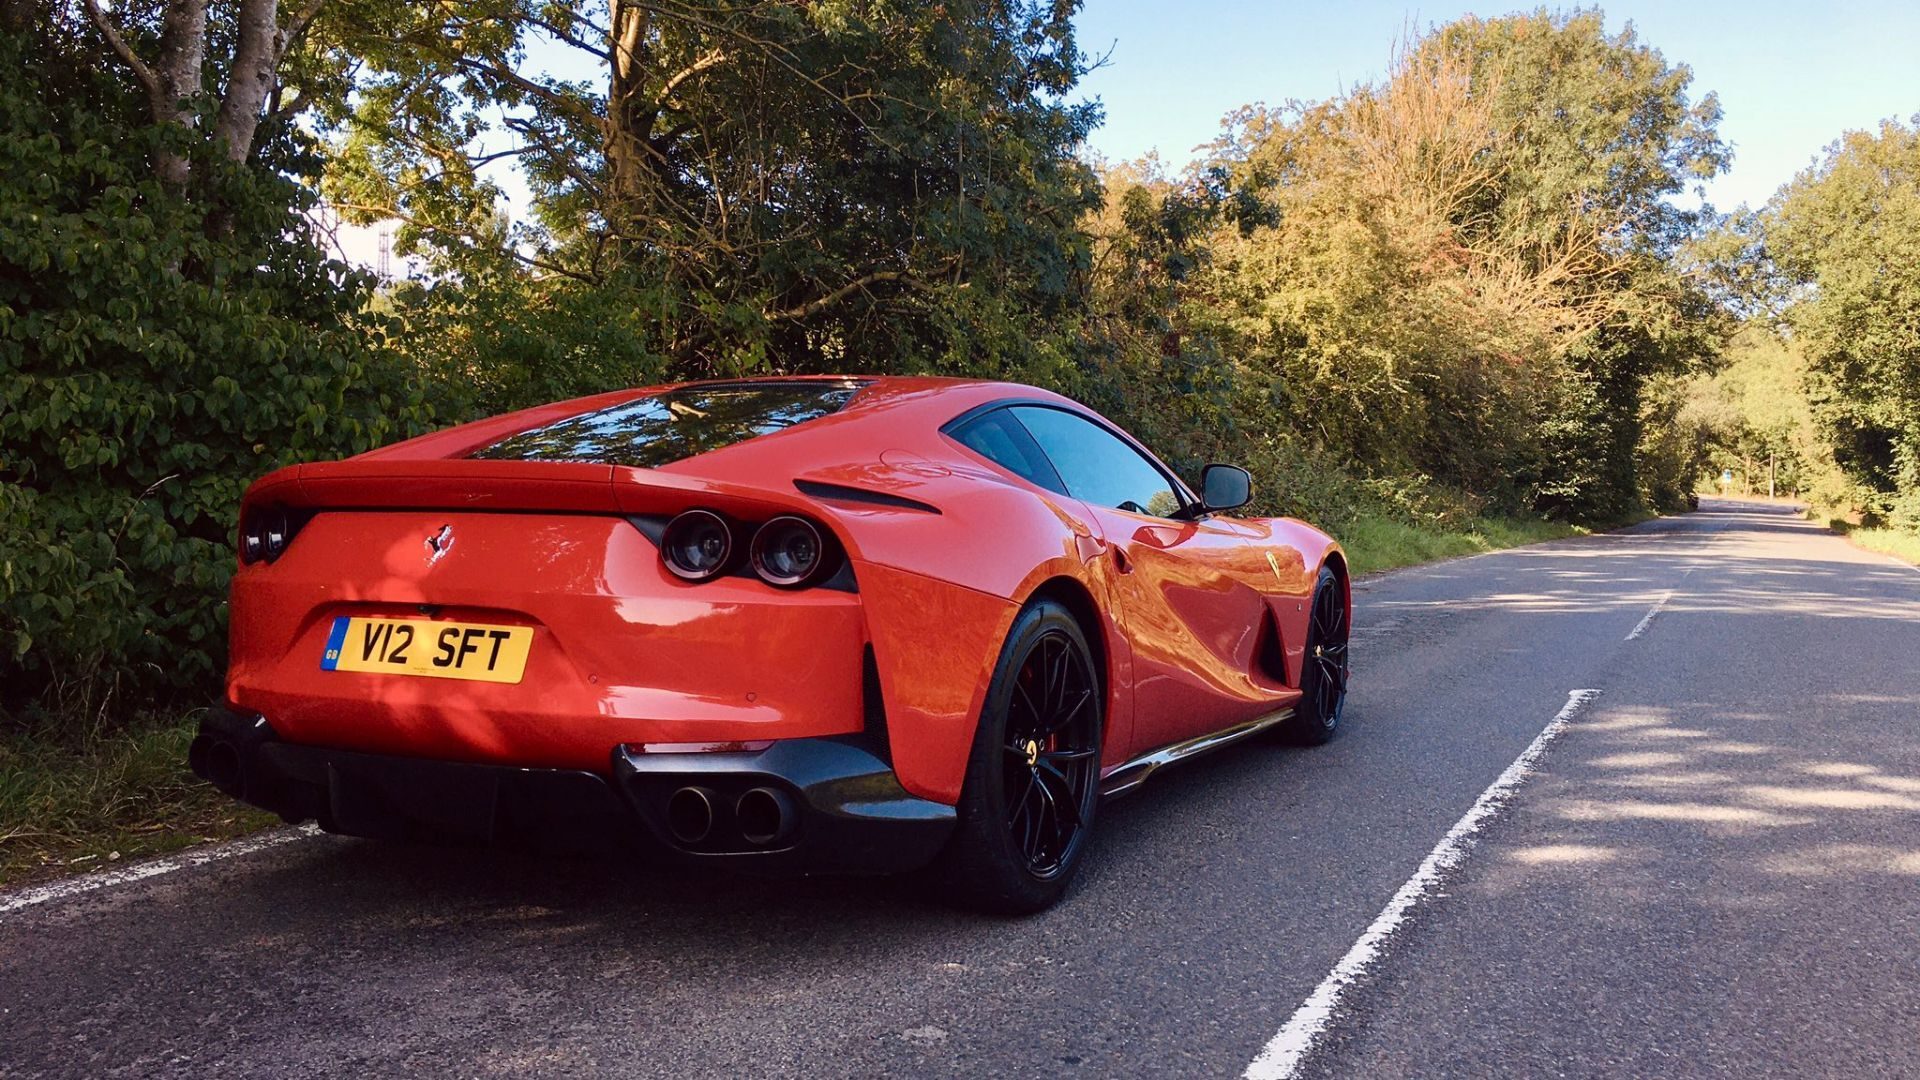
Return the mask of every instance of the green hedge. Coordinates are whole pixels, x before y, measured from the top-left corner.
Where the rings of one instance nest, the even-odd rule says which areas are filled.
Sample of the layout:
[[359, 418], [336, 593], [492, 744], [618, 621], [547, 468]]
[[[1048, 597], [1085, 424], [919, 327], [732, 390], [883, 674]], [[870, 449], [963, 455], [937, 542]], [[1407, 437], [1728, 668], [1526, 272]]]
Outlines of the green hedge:
[[234, 562], [232, 539], [239, 496], [252, 479], [286, 462], [370, 448], [427, 422], [418, 389], [381, 347], [380, 327], [360, 317], [365, 285], [322, 257], [301, 215], [311, 200], [286, 174], [307, 164], [290, 136], [274, 143], [275, 169], [245, 169], [198, 161], [192, 191], [171, 191], [152, 177], [147, 158], [164, 132], [140, 121], [139, 103], [96, 65], [58, 64], [58, 56], [0, 39], [0, 223], [0, 714], [19, 714], [47, 704], [99, 710], [120, 690], [154, 700], [216, 686], [223, 653], [225, 586]]

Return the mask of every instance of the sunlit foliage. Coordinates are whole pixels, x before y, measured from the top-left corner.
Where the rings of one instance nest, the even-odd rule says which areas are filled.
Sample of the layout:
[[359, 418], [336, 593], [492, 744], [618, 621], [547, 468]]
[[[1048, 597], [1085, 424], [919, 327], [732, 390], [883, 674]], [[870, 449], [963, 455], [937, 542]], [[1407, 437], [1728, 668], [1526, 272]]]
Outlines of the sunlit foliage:
[[1787, 292], [1785, 320], [1805, 361], [1812, 408], [1837, 462], [1860, 487], [1868, 512], [1909, 530], [1920, 530], [1920, 116], [1911, 125], [1888, 120], [1875, 132], [1850, 132], [1830, 148], [1824, 160], [1795, 179], [1768, 206], [1762, 219], [1764, 253]]

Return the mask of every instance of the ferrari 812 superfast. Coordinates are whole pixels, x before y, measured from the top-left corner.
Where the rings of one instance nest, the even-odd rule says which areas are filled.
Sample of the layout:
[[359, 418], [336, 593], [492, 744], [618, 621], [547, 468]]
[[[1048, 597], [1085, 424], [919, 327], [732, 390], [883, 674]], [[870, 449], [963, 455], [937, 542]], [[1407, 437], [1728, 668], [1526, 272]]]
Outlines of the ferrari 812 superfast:
[[1134, 787], [1161, 766], [1262, 733], [1319, 743], [1335, 733], [1346, 692], [1351, 608], [1345, 557], [1331, 537], [1299, 520], [1231, 517], [1252, 494], [1245, 470], [1209, 464], [1191, 488], [1136, 440], [1083, 405], [1044, 390], [1006, 383], [906, 377], [797, 377], [702, 382], [609, 393], [469, 423], [344, 460], [286, 467], [252, 485], [241, 508], [225, 701], [208, 712], [190, 755], [195, 772], [234, 797], [337, 833], [386, 839], [607, 846], [771, 873], [927, 873], [948, 895], [999, 913], [1035, 912], [1059, 898], [1087, 850], [1102, 800]]

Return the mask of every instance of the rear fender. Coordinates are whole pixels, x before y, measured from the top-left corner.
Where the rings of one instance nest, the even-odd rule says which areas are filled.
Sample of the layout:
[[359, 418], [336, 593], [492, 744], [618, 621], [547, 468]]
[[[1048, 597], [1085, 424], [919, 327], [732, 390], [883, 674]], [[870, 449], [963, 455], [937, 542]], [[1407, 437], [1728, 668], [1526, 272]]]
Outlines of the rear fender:
[[[962, 468], [940, 465], [936, 474], [913, 477], [910, 485], [877, 483], [877, 469], [819, 479], [911, 499], [927, 509], [841, 498], [818, 501], [849, 540], [873, 646], [896, 772], [909, 793], [950, 805], [958, 801], [986, 691], [1010, 627], [1024, 602], [1045, 582], [1065, 576], [1085, 585], [1100, 605], [1106, 595], [1097, 560], [1105, 547], [1093, 538], [1083, 509], [1069, 499], [1043, 499], [987, 473], [960, 475]], [[1125, 656], [1124, 646], [1102, 629], [1109, 656]]]
[[[885, 710], [893, 764], [903, 787], [916, 796], [951, 805], [958, 801], [987, 690], [1011, 626], [1028, 596], [1044, 583], [1067, 577], [1086, 585], [1087, 568], [1063, 557], [1040, 565], [1029, 576], [1033, 587], [1021, 591], [1022, 600], [1000, 597], [935, 577], [864, 561], [855, 564]], [[1108, 748], [1122, 747], [1130, 714], [1114, 704], [1129, 700], [1123, 675], [1129, 652], [1113, 631], [1111, 621], [1104, 619], [1099, 632], [1108, 657]], [[1097, 584], [1090, 590], [1098, 608], [1105, 589]]]
[[950, 805], [958, 802], [985, 692], [1002, 645], [1020, 606], [1014, 602], [927, 576], [882, 565], [856, 563], [886, 716], [891, 756], [902, 786], [913, 795]]

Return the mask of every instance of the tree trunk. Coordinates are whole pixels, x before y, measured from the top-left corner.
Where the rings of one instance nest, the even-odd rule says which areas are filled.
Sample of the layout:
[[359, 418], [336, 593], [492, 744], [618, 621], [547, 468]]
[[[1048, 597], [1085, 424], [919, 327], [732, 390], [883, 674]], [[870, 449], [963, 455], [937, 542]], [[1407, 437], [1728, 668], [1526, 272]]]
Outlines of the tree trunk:
[[[244, 162], [250, 157], [259, 123], [276, 81], [276, 74], [289, 40], [300, 32], [317, 13], [322, 0], [312, 0], [285, 29], [279, 23], [279, 0], [240, 0], [233, 58], [211, 137], [218, 149], [233, 162]], [[193, 129], [198, 119], [194, 101], [202, 92], [207, 50], [208, 0], [167, 0], [155, 60], [149, 66], [132, 49], [97, 0], [83, 0], [88, 15], [121, 61], [130, 68], [146, 92], [155, 124]], [[156, 155], [155, 174], [171, 187], [185, 188], [190, 175], [190, 157], [173, 150], [163, 150]]]
[[[191, 128], [195, 122], [192, 99], [199, 95], [206, 50], [207, 0], [172, 0], [166, 7], [157, 61], [152, 71], [156, 85], [149, 88], [155, 122], [162, 125], [174, 124]], [[174, 187], [184, 187], [190, 175], [190, 160], [175, 151], [163, 151], [156, 157], [155, 168], [160, 180]]]
[[244, 162], [251, 154], [254, 136], [275, 80], [275, 73], [283, 53], [286, 35], [278, 26], [278, 0], [242, 0], [237, 22], [238, 38], [226, 94], [218, 114], [214, 134], [216, 143], [231, 161]]
[[651, 103], [644, 95], [642, 53], [647, 26], [647, 12], [643, 5], [611, 0], [609, 30], [610, 78], [603, 147], [608, 167], [608, 194], [614, 206], [629, 204], [642, 187], [645, 131], [637, 130], [640, 118]]

